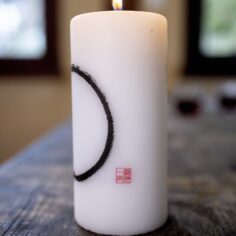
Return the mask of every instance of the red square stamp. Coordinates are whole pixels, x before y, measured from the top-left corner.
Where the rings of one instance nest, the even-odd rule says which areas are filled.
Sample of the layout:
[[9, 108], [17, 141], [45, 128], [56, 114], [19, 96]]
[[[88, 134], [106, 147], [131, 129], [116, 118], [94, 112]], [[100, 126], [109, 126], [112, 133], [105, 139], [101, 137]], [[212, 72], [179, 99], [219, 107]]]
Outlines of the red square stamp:
[[130, 168], [116, 168], [116, 183], [119, 184], [128, 184], [132, 182], [132, 169]]

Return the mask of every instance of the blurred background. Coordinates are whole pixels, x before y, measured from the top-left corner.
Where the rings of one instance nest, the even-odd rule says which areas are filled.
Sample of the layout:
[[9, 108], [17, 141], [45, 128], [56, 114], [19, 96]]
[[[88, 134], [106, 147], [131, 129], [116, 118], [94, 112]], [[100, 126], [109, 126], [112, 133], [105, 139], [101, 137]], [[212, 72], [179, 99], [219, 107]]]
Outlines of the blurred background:
[[[105, 0], [0, 0], [0, 163], [2, 163], [40, 136], [46, 133], [52, 128], [66, 120], [71, 116], [69, 24], [72, 17], [78, 14], [95, 11], [107, 10], [111, 9], [111, 1]], [[161, 13], [167, 17], [169, 26], [169, 48], [168, 77], [169, 111], [171, 117], [176, 117], [188, 123], [194, 120], [201, 122], [202, 117], [222, 117], [221, 123], [234, 121], [236, 110], [236, 0], [219, 1], [215, 0], [200, 0], [196, 1], [186, 0], [125, 0], [124, 9], [149, 11]]]

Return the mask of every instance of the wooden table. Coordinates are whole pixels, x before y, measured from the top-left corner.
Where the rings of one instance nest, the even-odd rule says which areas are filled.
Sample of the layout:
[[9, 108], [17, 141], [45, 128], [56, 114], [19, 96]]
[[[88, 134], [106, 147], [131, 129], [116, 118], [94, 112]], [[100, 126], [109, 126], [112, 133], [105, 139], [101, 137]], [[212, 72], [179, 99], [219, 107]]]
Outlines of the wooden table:
[[[236, 125], [235, 120], [228, 120], [218, 116], [208, 116], [194, 119], [172, 118], [169, 123], [169, 175], [168, 179], [169, 195], [169, 219], [163, 227], [150, 235], [236, 235]], [[18, 155], [0, 168], [0, 235], [51, 235], [55, 236], [64, 235], [93, 235], [93, 233], [87, 232], [77, 226], [73, 218], [72, 157], [72, 144], [71, 123], [68, 122]]]

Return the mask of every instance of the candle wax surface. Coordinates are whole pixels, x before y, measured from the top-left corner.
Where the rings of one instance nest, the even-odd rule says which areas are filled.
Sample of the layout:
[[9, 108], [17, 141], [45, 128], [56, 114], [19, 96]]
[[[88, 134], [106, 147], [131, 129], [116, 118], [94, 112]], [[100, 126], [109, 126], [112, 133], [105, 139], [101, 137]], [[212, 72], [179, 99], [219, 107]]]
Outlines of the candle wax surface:
[[[71, 52], [72, 64], [76, 66], [89, 75], [105, 98], [109, 107], [113, 121], [114, 134], [110, 152], [104, 164], [93, 174], [88, 178], [82, 181], [74, 180], [74, 186], [75, 218], [79, 225], [88, 230], [102, 234], [123, 235], [137, 234], [150, 232], [163, 225], [167, 218], [166, 159], [166, 92], [167, 48], [167, 23], [164, 17], [154, 13], [126, 11], [110, 11], [89, 13], [74, 17], [71, 22]], [[77, 73], [72, 72], [73, 135], [74, 174], [78, 175], [85, 172], [96, 164], [103, 152], [107, 140], [109, 123], [102, 103], [93, 86]]]

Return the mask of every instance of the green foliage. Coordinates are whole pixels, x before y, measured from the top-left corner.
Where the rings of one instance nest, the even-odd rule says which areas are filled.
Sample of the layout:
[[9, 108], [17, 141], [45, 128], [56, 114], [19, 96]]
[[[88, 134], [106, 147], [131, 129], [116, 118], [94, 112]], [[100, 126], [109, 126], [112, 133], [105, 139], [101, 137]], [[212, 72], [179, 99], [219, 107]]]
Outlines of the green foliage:
[[236, 55], [236, 0], [203, 0], [202, 12], [201, 33], [200, 47], [202, 52], [208, 56], [229, 56]]
[[236, 0], [204, 0], [205, 4], [203, 5], [204, 9], [203, 10], [205, 26], [207, 31], [214, 32], [223, 33], [231, 31], [235, 27], [236, 21]]

